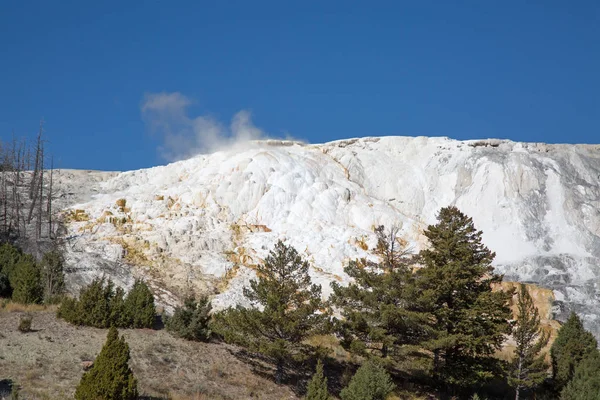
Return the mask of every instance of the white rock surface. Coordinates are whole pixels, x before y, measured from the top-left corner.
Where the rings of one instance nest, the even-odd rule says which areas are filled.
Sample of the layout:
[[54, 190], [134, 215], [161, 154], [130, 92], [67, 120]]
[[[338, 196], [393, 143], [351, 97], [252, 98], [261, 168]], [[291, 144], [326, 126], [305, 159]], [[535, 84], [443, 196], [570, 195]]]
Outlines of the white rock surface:
[[[401, 224], [401, 234], [417, 251], [425, 244], [422, 229], [434, 221], [439, 208], [453, 204], [472, 217], [477, 227], [483, 231], [485, 244], [497, 253], [495, 266], [510, 279], [537, 283], [555, 290], [557, 317], [562, 318], [570, 308], [580, 312], [589, 327], [600, 334], [598, 291], [600, 251], [600, 145], [545, 145], [496, 140], [457, 141], [446, 138], [381, 137], [346, 140], [317, 145], [275, 141], [254, 142], [248, 146], [196, 157], [162, 167], [98, 176], [90, 186], [83, 173], [68, 182], [78, 182], [80, 195], [70, 208], [84, 210], [90, 220], [69, 223], [68, 259], [73, 272], [69, 279], [74, 288], [105, 272], [125, 286], [136, 276], [148, 277], [163, 293], [163, 302], [171, 306], [187, 287], [215, 293], [214, 304], [217, 308], [244, 301], [241, 289], [253, 275], [252, 265], [260, 262], [278, 239], [284, 239], [310, 260], [314, 279], [323, 286], [324, 295], [329, 294], [331, 280], [348, 282], [342, 268], [348, 260], [369, 255], [361, 247], [362, 242], [374, 245], [373, 226]], [[120, 198], [126, 200], [125, 207], [116, 205]]]

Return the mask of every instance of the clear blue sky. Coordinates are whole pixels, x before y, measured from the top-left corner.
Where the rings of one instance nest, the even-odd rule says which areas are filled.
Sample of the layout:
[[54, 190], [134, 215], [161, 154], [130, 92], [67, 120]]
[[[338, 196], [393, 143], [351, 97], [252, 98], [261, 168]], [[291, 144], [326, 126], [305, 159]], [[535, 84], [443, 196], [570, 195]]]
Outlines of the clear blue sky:
[[13, 129], [17, 136], [34, 136], [40, 117], [44, 117], [51, 148], [61, 167], [114, 170], [132, 169], [166, 163], [158, 147], [165, 146], [159, 129], [140, 112], [147, 95], [179, 93], [189, 106], [179, 116], [189, 122], [202, 114], [227, 125], [239, 110], [250, 110], [254, 124], [273, 137], [289, 135], [315, 143], [343, 138], [375, 135], [448, 136], [459, 139], [497, 137], [523, 141], [600, 143], [600, 1], [341, 1], [96, 1], [5, 1], [0, 3], [0, 140], [10, 139]]

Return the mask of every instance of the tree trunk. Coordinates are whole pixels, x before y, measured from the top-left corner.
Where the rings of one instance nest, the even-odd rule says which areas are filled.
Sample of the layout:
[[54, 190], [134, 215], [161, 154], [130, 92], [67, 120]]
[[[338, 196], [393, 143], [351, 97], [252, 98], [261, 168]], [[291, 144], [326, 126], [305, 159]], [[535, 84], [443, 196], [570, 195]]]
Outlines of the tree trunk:
[[282, 383], [284, 375], [284, 361], [280, 359], [280, 360], [277, 361], [276, 367], [276, 371], [275, 376], [276, 384], [280, 385]]
[[50, 173], [49, 184], [48, 196], [47, 194], [48, 201], [47, 204], [48, 226], [48, 236], [51, 241], [53, 237], [52, 234], [52, 207], [53, 185], [53, 170], [54, 166], [53, 161], [53, 156], [51, 159]]
[[[520, 380], [521, 378], [522, 372], [523, 356], [521, 355], [519, 355], [519, 362], [517, 375], [517, 379]], [[519, 400], [520, 393], [520, 389], [521, 385], [519, 384], [517, 384], [515, 391], [515, 400]]]

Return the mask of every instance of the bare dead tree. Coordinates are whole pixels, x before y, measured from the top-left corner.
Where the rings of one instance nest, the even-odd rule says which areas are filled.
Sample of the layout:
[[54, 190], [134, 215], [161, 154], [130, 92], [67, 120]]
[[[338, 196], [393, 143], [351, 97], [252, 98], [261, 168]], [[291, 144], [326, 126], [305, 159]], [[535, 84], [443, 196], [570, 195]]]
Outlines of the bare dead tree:
[[54, 159], [55, 158], [51, 157], [50, 170], [49, 184], [49, 188], [47, 198], [47, 205], [48, 227], [48, 235], [49, 239], [53, 240], [52, 217], [52, 202], [54, 193], [53, 192], [53, 183], [54, 163]]
[[42, 148], [43, 144], [42, 143], [43, 121], [41, 121], [36, 143], [34, 168], [31, 174], [29, 190], [29, 198], [31, 201], [28, 215], [27, 219], [27, 223], [30, 224], [32, 219], [33, 214], [39, 195], [39, 186], [38, 181], [40, 180], [39, 176], [42, 169], [40, 164], [42, 159], [41, 155], [43, 151]]
[[387, 231], [383, 225], [375, 228], [375, 233], [377, 237], [377, 244], [374, 252], [381, 258], [382, 264], [387, 270], [392, 270], [399, 266], [403, 266], [410, 262], [412, 252], [412, 248], [406, 246], [406, 243], [400, 243], [401, 239], [398, 234], [400, 230], [399, 225], [392, 225]]
[[[35, 143], [29, 144], [24, 140], [17, 140], [13, 134], [12, 147], [10, 143], [0, 143], [0, 240], [7, 240], [20, 243], [31, 249], [33, 253], [39, 254], [48, 246], [47, 242], [55, 239], [56, 220], [54, 202], [57, 197], [56, 190], [53, 159], [48, 156], [45, 146], [44, 130], [43, 120], [41, 122]], [[46, 169], [50, 163], [50, 170]]]

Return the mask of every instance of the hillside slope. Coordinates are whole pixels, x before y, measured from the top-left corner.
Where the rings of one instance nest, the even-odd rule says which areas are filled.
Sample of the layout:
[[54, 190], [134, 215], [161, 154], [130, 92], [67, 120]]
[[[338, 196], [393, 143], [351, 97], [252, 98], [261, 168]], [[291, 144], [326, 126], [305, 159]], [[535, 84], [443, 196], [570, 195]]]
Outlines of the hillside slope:
[[434, 221], [438, 208], [453, 204], [472, 217], [477, 227], [484, 231], [484, 243], [497, 253], [495, 266], [510, 279], [537, 283], [554, 291], [556, 316], [562, 319], [571, 308], [581, 313], [589, 328], [600, 334], [600, 311], [596, 298], [600, 259], [600, 146], [531, 144], [494, 140], [460, 142], [444, 138], [383, 137], [347, 140], [315, 145], [276, 141], [253, 142], [247, 146], [197, 157], [165, 166], [122, 173], [97, 182], [98, 190], [68, 210], [68, 240], [69, 281], [73, 289], [106, 272], [121, 284], [128, 285], [136, 275], [149, 278], [166, 306], [175, 304], [182, 291], [191, 288], [216, 294], [214, 302], [217, 308], [244, 301], [241, 289], [254, 274], [252, 266], [261, 261], [277, 239], [286, 239], [311, 261], [313, 279], [322, 284], [325, 295], [329, 294], [329, 281], [348, 282], [342, 268], [348, 259], [369, 256], [365, 249], [374, 244], [373, 226], [398, 224], [403, 238], [416, 252], [425, 244], [422, 229]]

